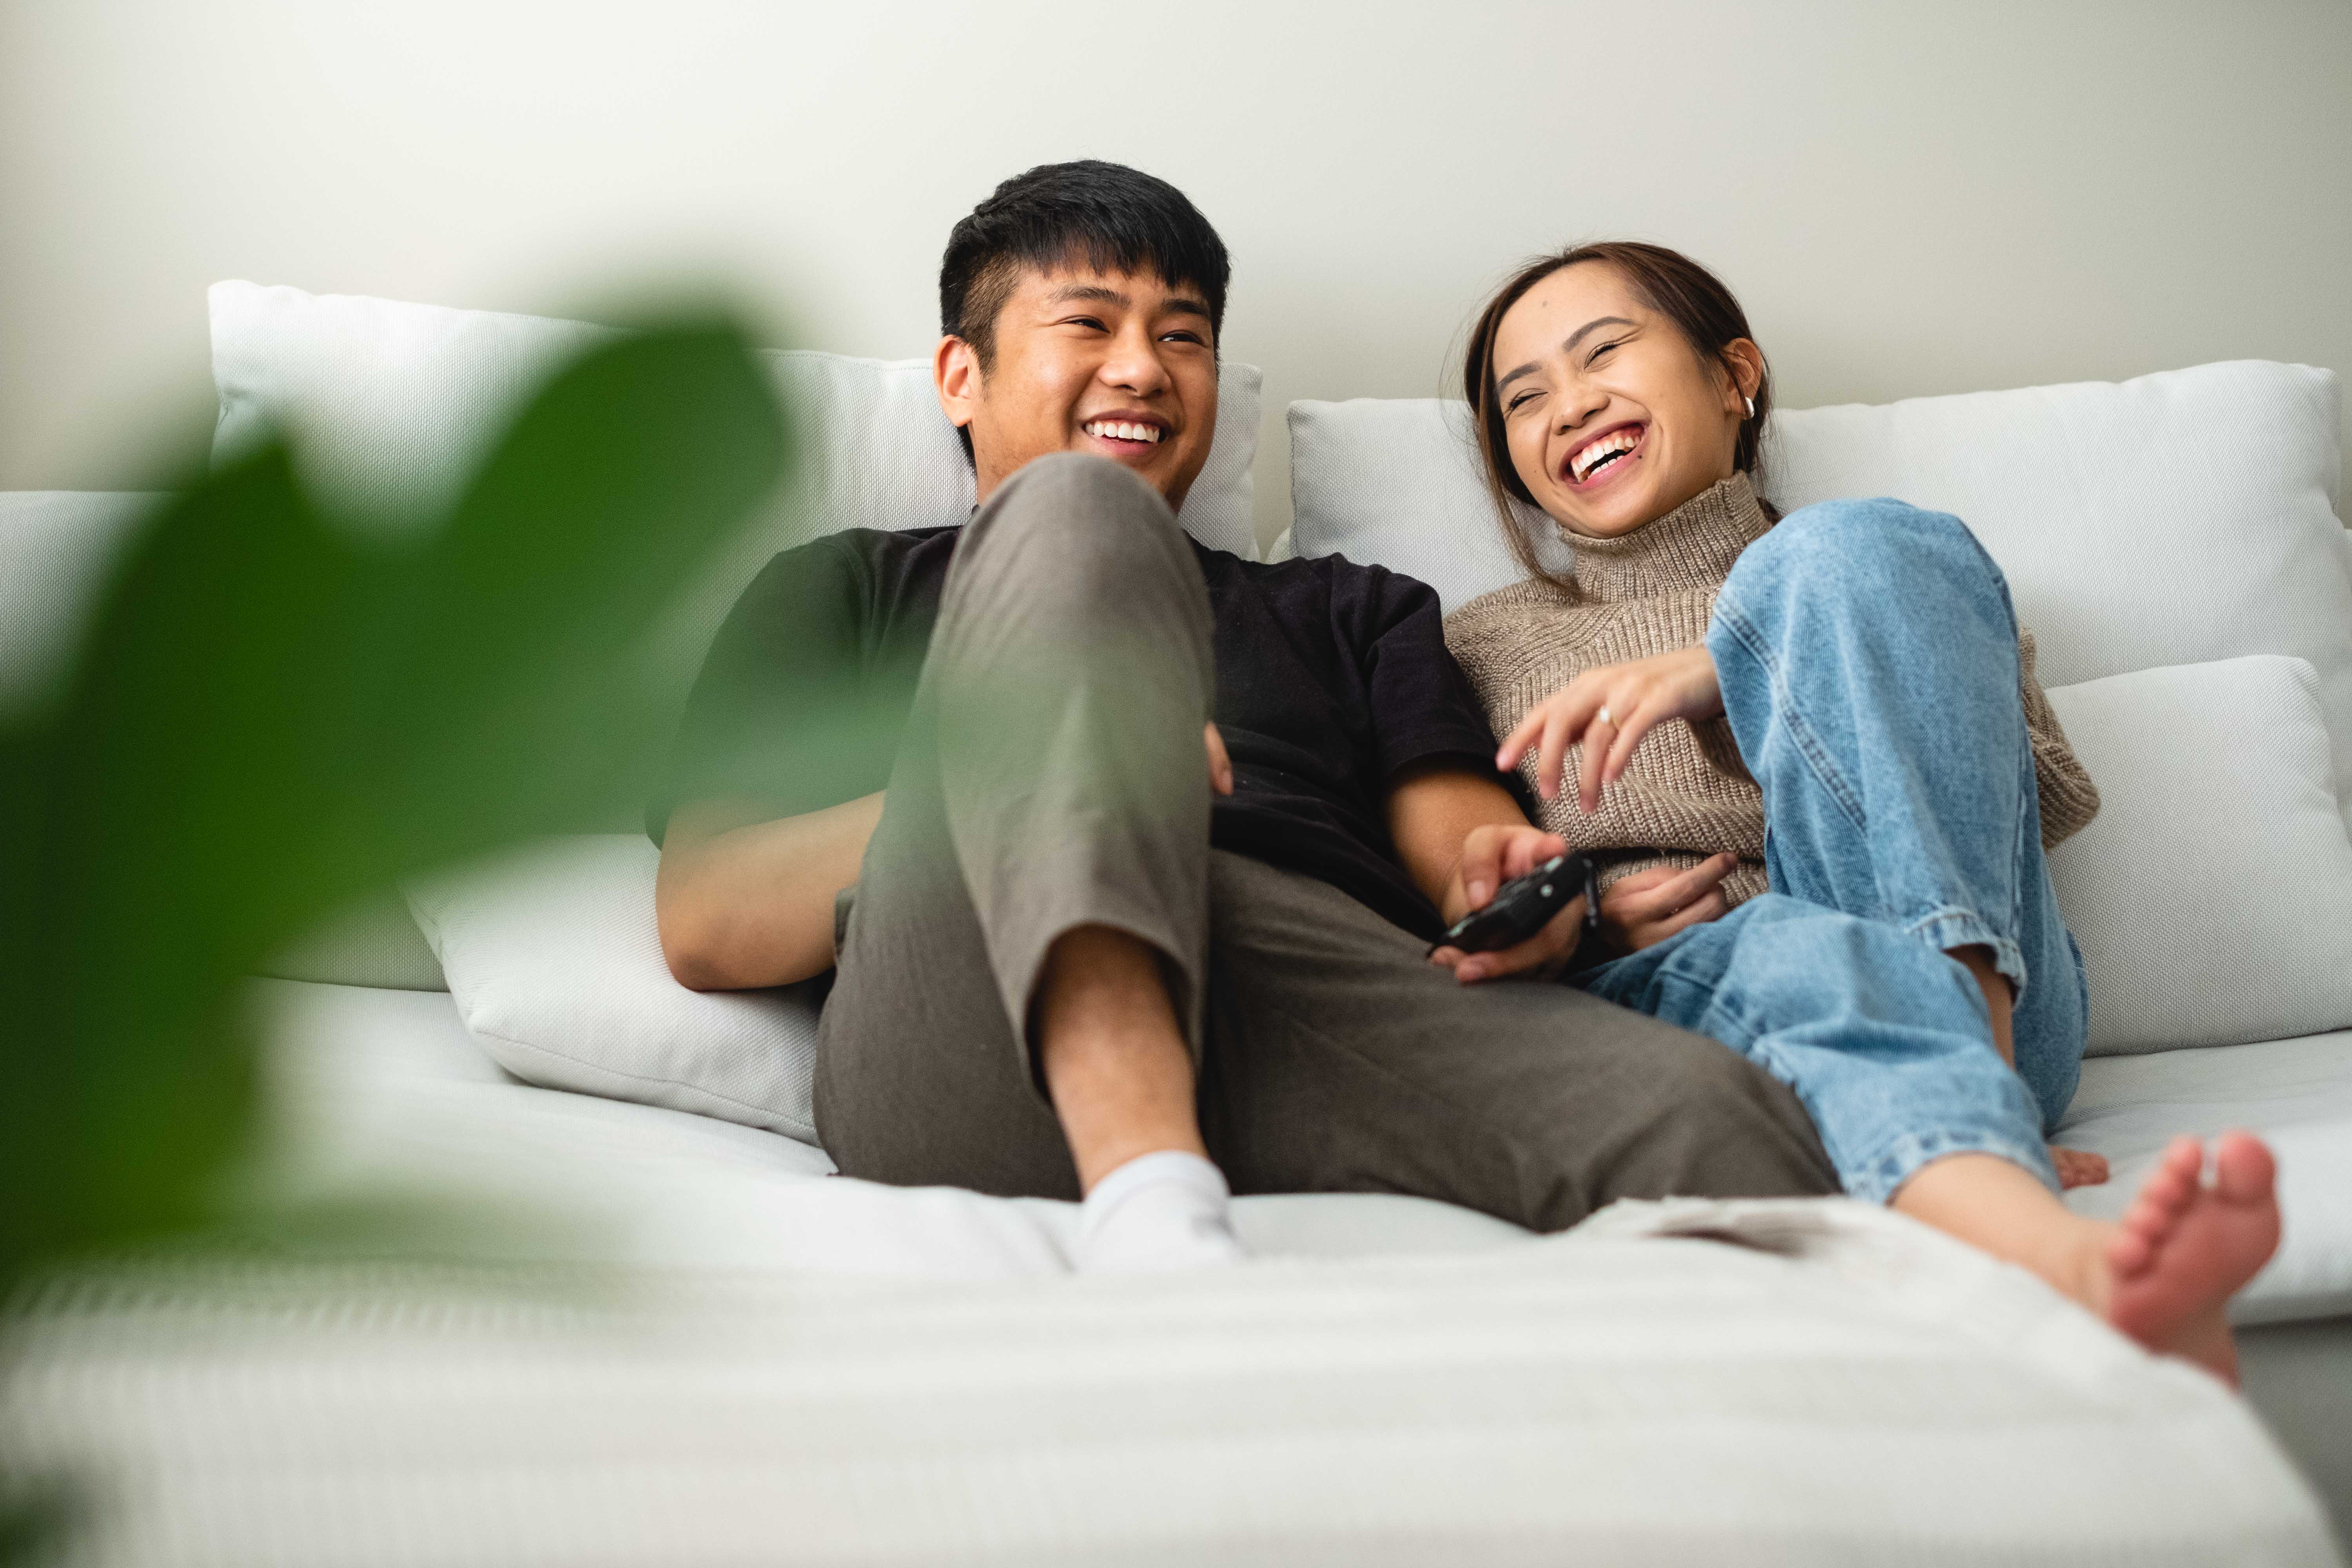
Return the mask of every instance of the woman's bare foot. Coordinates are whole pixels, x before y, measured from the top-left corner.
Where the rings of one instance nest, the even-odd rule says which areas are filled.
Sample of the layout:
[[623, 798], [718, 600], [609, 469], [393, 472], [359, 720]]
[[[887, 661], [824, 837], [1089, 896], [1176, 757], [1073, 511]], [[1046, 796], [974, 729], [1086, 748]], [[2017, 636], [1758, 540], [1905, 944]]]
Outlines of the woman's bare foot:
[[2110, 1279], [2105, 1315], [2116, 1328], [2153, 1350], [2197, 1362], [2234, 1385], [2238, 1363], [2225, 1317], [2227, 1302], [2274, 1253], [2281, 1235], [2273, 1155], [2259, 1140], [2245, 1132], [2231, 1132], [2215, 1142], [2215, 1183], [2202, 1183], [2203, 1147], [2194, 1137], [2174, 1139], [2105, 1245]]
[[2110, 1173], [2108, 1163], [2104, 1156], [2092, 1152], [2076, 1150], [2051, 1144], [2049, 1152], [2059, 1177], [2062, 1190], [2105, 1184]]

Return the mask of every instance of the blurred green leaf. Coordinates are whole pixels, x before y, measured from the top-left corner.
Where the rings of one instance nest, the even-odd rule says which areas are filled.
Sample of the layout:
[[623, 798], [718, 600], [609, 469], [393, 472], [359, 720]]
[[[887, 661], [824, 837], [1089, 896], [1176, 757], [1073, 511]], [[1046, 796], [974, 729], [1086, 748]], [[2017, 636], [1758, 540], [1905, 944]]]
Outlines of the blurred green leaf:
[[571, 824], [607, 798], [658, 722], [632, 660], [644, 630], [777, 479], [786, 448], [772, 393], [738, 333], [714, 324], [646, 332], [595, 350], [556, 377], [520, 416], [450, 517], [394, 549], [331, 529], [301, 493], [284, 449], [272, 447], [193, 486], [154, 522], [110, 585], [66, 700], [39, 722], [0, 738], [0, 1014], [9, 1030], [0, 1049], [0, 1285], [36, 1260], [196, 1224], [253, 1126], [254, 1057], [236, 1001], [241, 975], [338, 906], [403, 874]]
[[0, 1500], [0, 1568], [59, 1561], [75, 1530], [84, 1527], [91, 1511], [88, 1497], [68, 1477], [54, 1474], [9, 1476], [7, 1496]]

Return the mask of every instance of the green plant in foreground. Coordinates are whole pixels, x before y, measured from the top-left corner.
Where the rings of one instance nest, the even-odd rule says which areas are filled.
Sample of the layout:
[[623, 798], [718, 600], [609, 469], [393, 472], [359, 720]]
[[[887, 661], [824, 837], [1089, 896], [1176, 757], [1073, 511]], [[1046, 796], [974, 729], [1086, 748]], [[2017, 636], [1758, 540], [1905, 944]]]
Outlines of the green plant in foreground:
[[0, 736], [0, 1291], [42, 1261], [205, 1225], [255, 1127], [256, 1053], [238, 1012], [242, 976], [345, 902], [407, 873], [575, 823], [607, 795], [659, 721], [632, 654], [645, 630], [778, 479], [786, 449], [773, 395], [738, 333], [714, 324], [647, 331], [592, 351], [551, 381], [517, 421], [451, 513], [393, 544], [359, 540], [327, 524], [277, 446], [193, 484], [149, 524], [110, 582], [62, 697]]

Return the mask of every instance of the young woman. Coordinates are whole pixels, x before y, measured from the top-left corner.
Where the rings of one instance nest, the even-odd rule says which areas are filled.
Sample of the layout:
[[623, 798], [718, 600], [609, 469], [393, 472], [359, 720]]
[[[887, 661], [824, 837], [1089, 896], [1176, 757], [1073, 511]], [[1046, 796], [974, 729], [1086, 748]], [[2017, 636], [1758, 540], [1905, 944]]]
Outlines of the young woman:
[[[1529, 777], [1549, 827], [1604, 863], [1603, 952], [1582, 953], [1570, 984], [1724, 1041], [1789, 1083], [1808, 1107], [1850, 1194], [1891, 1206], [2031, 1270], [2143, 1343], [2235, 1379], [2225, 1304], [2275, 1249], [2279, 1230], [2271, 1152], [2242, 1132], [2219, 1139], [2210, 1184], [2197, 1140], [2176, 1140], [2119, 1226], [2076, 1217], [2058, 1198], [2059, 1183], [2104, 1179], [2104, 1162], [2045, 1145], [2078, 1080], [2088, 1007], [2084, 970], [2052, 890], [2042, 850], [2090, 820], [2098, 800], [2042, 695], [2001, 574], [1960, 521], [1887, 500], [1821, 503], [1778, 520], [1750, 482], [1771, 397], [1767, 363], [1733, 295], [1705, 268], [1657, 246], [1608, 242], [1531, 261], [1486, 307], [1463, 372], [1486, 472], [1508, 542], [1530, 579], [1465, 605], [1447, 618], [1447, 638], [1504, 740], [1496, 762]], [[1572, 573], [1543, 567], [1545, 529], [1573, 547]], [[1473, 980], [1494, 962], [1446, 949], [1436, 959]]]

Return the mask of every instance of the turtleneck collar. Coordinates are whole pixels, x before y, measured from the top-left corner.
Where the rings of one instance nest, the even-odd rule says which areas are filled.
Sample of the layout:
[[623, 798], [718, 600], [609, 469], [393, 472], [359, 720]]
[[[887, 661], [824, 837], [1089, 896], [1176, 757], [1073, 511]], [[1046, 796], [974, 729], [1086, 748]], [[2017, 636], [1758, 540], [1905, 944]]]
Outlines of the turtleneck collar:
[[1736, 472], [1665, 515], [1622, 536], [1606, 540], [1571, 533], [1575, 580], [1584, 598], [1592, 601], [1618, 601], [1685, 589], [1720, 585], [1742, 551], [1771, 527], [1746, 473]]

